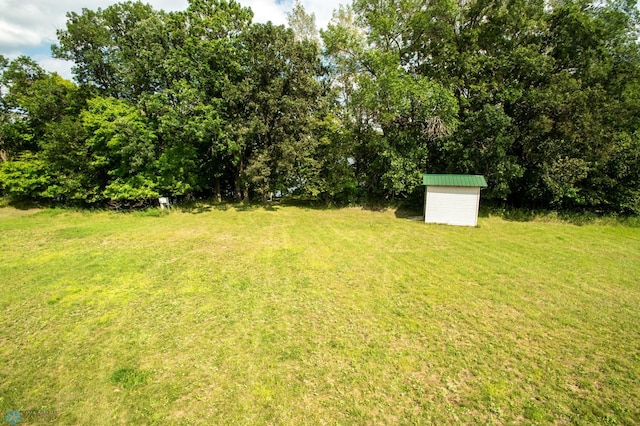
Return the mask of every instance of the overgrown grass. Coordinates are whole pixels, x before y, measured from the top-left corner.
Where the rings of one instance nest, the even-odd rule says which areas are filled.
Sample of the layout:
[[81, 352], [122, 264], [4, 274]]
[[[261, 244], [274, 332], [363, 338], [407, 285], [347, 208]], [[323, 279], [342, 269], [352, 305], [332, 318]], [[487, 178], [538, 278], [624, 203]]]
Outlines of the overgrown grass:
[[640, 414], [640, 228], [608, 223], [574, 225], [555, 220], [509, 221], [492, 215], [480, 219], [478, 228], [447, 227], [400, 219], [391, 211], [376, 212], [359, 209], [316, 209], [288, 206], [201, 205], [182, 211], [125, 213], [0, 209], [0, 415], [14, 409], [27, 413], [24, 424], [321, 424], [639, 424]]

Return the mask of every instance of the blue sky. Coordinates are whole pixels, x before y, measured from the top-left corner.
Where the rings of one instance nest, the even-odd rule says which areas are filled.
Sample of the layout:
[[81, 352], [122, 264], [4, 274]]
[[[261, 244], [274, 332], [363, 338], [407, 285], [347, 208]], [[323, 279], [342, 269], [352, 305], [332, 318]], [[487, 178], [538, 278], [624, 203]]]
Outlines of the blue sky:
[[[54, 59], [50, 56], [50, 46], [56, 43], [56, 29], [64, 28], [66, 20], [65, 14], [69, 11], [79, 12], [84, 8], [93, 9], [104, 8], [119, 1], [116, 0], [0, 0], [0, 54], [12, 59], [20, 55], [27, 55], [38, 61], [46, 70], [57, 72], [66, 78], [71, 78], [71, 63]], [[252, 8], [255, 22], [271, 21], [277, 24], [286, 24], [286, 13], [292, 8], [293, 0], [239, 0], [241, 4]], [[343, 0], [302, 0], [303, 5], [308, 13], [315, 13], [318, 28], [326, 27], [333, 12]], [[188, 0], [145, 0], [156, 9], [173, 10], [183, 10], [187, 8]]]

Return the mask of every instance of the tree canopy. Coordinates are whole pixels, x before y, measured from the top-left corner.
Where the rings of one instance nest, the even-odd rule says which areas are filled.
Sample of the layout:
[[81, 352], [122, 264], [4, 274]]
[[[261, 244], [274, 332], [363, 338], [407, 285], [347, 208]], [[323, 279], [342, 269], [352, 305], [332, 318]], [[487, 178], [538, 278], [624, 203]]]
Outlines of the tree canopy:
[[52, 49], [54, 56], [73, 61], [74, 83], [43, 69], [28, 56], [10, 60], [0, 56], [0, 189], [8, 196], [77, 204], [144, 203], [156, 197], [198, 194], [219, 198], [265, 199], [272, 193], [295, 194], [335, 203], [381, 202], [417, 199], [421, 193], [420, 173], [482, 173], [490, 184], [484, 197], [492, 202], [515, 206], [640, 214], [640, 56], [638, 11], [635, 1], [455, 0], [358, 0], [337, 10], [327, 28], [317, 32], [314, 18], [297, 1], [288, 16], [289, 27], [252, 22], [253, 12], [233, 0], [191, 0], [185, 11], [165, 12], [139, 2], [123, 2], [102, 9], [71, 12]]

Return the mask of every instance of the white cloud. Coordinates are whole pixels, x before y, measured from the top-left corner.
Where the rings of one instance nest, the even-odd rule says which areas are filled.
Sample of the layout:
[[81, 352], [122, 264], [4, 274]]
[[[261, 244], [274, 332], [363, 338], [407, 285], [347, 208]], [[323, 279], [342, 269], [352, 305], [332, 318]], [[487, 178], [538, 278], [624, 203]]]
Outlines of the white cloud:
[[0, 20], [0, 47], [8, 46], [9, 50], [18, 48], [21, 46], [33, 46], [41, 43], [41, 35], [36, 31], [23, 26], [14, 24], [5, 20]]
[[[50, 45], [57, 43], [56, 30], [64, 28], [66, 21], [66, 13], [72, 11], [80, 13], [84, 7], [94, 10], [119, 2], [116, 0], [0, 0], [0, 54], [12, 58], [35, 51], [48, 51]], [[254, 22], [265, 22], [270, 21], [276, 24], [286, 24], [286, 13], [292, 8], [293, 0], [239, 0], [242, 5], [251, 8], [254, 13]], [[349, 0], [301, 0], [307, 13], [315, 13], [318, 29], [325, 27], [331, 18], [332, 12], [340, 4]], [[33, 55], [46, 70], [58, 72], [66, 78], [70, 77], [70, 65], [56, 60], [45, 54]], [[144, 0], [155, 8], [168, 11], [185, 10], [188, 4], [188, 0]]]
[[54, 58], [48, 55], [36, 55], [32, 58], [38, 62], [40, 66], [44, 69], [49, 72], [56, 72], [62, 77], [69, 80], [73, 78], [71, 69], [73, 65], [73, 62]]
[[[0, 53], [5, 54], [44, 44], [51, 44], [56, 42], [56, 30], [65, 27], [67, 12], [81, 12], [83, 8], [95, 10], [99, 8], [105, 8], [118, 1], [115, 0], [0, 0], [0, 34], [4, 33], [0, 38]], [[187, 0], [156, 0], [148, 2], [156, 8], [167, 10], [174, 10], [185, 9], [187, 5]]]
[[316, 24], [319, 29], [326, 28], [333, 15], [333, 11], [341, 4], [350, 4], [350, 1], [328, 0], [305, 0], [301, 2], [304, 7], [306, 12], [309, 13], [313, 12], [316, 16]]
[[286, 12], [288, 9], [283, 4], [279, 5], [274, 1], [268, 0], [241, 0], [240, 2], [243, 6], [251, 8], [254, 14], [253, 22], [258, 22], [265, 23], [270, 20], [275, 25], [286, 24]]

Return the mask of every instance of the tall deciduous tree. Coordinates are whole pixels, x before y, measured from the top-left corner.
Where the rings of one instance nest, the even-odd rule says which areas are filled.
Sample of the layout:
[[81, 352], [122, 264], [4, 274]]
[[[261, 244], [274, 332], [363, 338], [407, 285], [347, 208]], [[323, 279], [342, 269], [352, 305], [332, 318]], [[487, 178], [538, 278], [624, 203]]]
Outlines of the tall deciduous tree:
[[307, 41], [319, 44], [320, 40], [318, 31], [316, 26], [315, 15], [314, 13], [307, 13], [300, 1], [296, 0], [291, 11], [287, 13], [287, 20], [289, 27], [293, 30], [294, 36], [296, 41]]
[[88, 136], [86, 144], [89, 157], [88, 170], [96, 187], [96, 196], [119, 201], [127, 201], [144, 200], [158, 196], [155, 176], [157, 168], [156, 138], [149, 126], [147, 120], [137, 108], [117, 99], [96, 97], [90, 100], [87, 109], [81, 114], [82, 124]]
[[420, 193], [420, 172], [480, 173], [490, 181], [484, 199], [518, 205], [640, 213], [640, 56], [637, 4], [632, 0], [589, 1], [490, 0], [355, 0], [352, 6], [340, 7], [322, 37], [324, 49], [322, 58], [313, 17], [297, 1], [288, 16], [290, 29], [269, 24], [252, 24], [252, 12], [233, 0], [191, 0], [186, 11], [164, 13], [139, 2], [124, 2], [101, 9], [71, 13], [53, 51], [57, 57], [73, 60], [78, 86], [44, 70], [26, 56], [10, 61], [0, 56], [0, 178], [5, 192], [20, 196], [90, 202], [112, 199], [131, 202], [160, 194], [182, 195], [194, 192], [265, 198], [272, 191], [294, 192], [333, 201], [403, 199]]
[[404, 59], [405, 40], [401, 30], [408, 24], [407, 20], [419, 9], [418, 3], [389, 1], [379, 2], [360, 1], [354, 3], [356, 15], [345, 7], [335, 14], [334, 21], [322, 35], [334, 72], [334, 87], [341, 91], [344, 108], [349, 112], [344, 122], [350, 125], [354, 136], [354, 163], [361, 186], [365, 187], [370, 196], [405, 197], [420, 186], [420, 174], [427, 162], [428, 145], [438, 137], [449, 133], [456, 126], [457, 104], [452, 91], [435, 80], [428, 79], [412, 70]]
[[232, 165], [235, 170], [237, 196], [248, 197], [250, 188], [264, 198], [270, 192], [278, 190], [285, 191], [295, 188], [302, 189], [309, 179], [307, 175], [318, 140], [312, 131], [312, 121], [323, 89], [318, 78], [321, 71], [317, 44], [306, 40], [296, 41], [292, 30], [266, 23], [254, 25], [243, 34], [242, 42], [245, 49], [242, 61], [244, 72], [243, 79], [235, 89], [231, 101], [233, 119], [230, 123]]
[[145, 92], [156, 90], [164, 84], [170, 83], [163, 74], [163, 62], [171, 43], [170, 37], [171, 31], [163, 22], [164, 13], [154, 11], [152, 7], [139, 1], [128, 1], [97, 10], [83, 9], [82, 13], [68, 12], [66, 29], [57, 31], [59, 44], [51, 47], [54, 57], [74, 61], [73, 73], [78, 83], [91, 85], [99, 89], [101, 95], [125, 99], [136, 100]]

